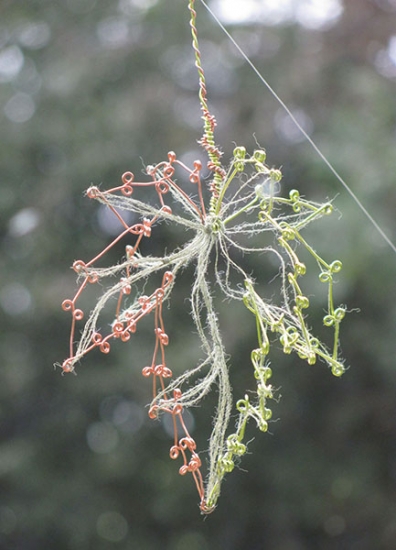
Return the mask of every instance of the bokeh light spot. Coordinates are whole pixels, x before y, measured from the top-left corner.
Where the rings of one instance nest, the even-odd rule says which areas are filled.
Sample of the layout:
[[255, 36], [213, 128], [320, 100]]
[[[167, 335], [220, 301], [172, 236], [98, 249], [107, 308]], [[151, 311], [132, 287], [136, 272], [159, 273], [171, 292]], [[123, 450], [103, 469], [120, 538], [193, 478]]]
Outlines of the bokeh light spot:
[[103, 20], [98, 23], [96, 33], [101, 44], [107, 48], [117, 48], [121, 47], [127, 43], [129, 38], [129, 28], [127, 23], [122, 18], [114, 17], [110, 17]]
[[23, 66], [24, 62], [24, 56], [20, 48], [16, 45], [12, 45], [5, 48], [0, 52], [0, 82], [8, 82], [13, 80], [19, 73]]
[[106, 540], [110, 542], [120, 542], [125, 539], [128, 533], [128, 524], [126, 520], [122, 515], [117, 512], [113, 511], [107, 511], [99, 516], [97, 523], [97, 532], [99, 536]]
[[4, 113], [9, 120], [16, 123], [22, 123], [26, 122], [31, 119], [35, 112], [36, 108], [35, 102], [33, 100], [30, 95], [22, 92], [17, 92], [10, 98], [4, 107]]
[[86, 436], [89, 448], [94, 452], [100, 454], [105, 454], [114, 450], [118, 446], [119, 438], [117, 431], [111, 424], [103, 422], [95, 422], [88, 427]]
[[[283, 140], [292, 144], [303, 142], [307, 139], [288, 114], [282, 109], [278, 109], [275, 115], [274, 122], [275, 127], [278, 133]], [[313, 129], [313, 124], [311, 118], [301, 109], [296, 109], [292, 111], [292, 113], [296, 120], [309, 136]]]
[[[162, 424], [165, 431], [170, 437], [173, 437], [174, 433], [173, 416], [168, 414], [161, 417]], [[193, 414], [188, 410], [184, 410], [182, 414], [184, 423], [189, 433], [192, 434], [194, 430], [195, 424], [195, 420]], [[176, 421], [179, 433], [183, 433], [183, 428], [178, 418], [176, 416]]]
[[190, 531], [183, 534], [177, 538], [172, 546], [173, 550], [186, 550], [184, 549], [193, 550], [207, 550], [208, 546], [207, 542], [205, 538], [201, 533]]
[[11, 218], [8, 225], [9, 229], [9, 235], [13, 237], [21, 237], [31, 232], [36, 229], [39, 224], [41, 220], [41, 216], [39, 212], [36, 208], [32, 207], [28, 207], [21, 210]]
[[26, 287], [19, 283], [8, 283], [0, 290], [0, 305], [6, 313], [12, 316], [16, 316], [26, 312], [32, 307], [32, 300], [30, 292]]
[[124, 13], [128, 14], [132, 12], [137, 9], [146, 11], [154, 6], [158, 3], [158, 0], [120, 0], [119, 5], [119, 10]]
[[338, 515], [334, 515], [327, 518], [324, 522], [323, 527], [325, 531], [329, 536], [334, 537], [341, 535], [345, 531], [346, 527], [346, 523], [344, 518]]
[[15, 529], [17, 525], [17, 517], [14, 511], [10, 507], [4, 506], [0, 506], [0, 532], [4, 535], [10, 535]]
[[72, 12], [76, 14], [84, 14], [89, 12], [94, 8], [96, 4], [96, 0], [66, 0], [67, 8]]
[[[102, 205], [101, 204], [97, 212], [97, 220], [101, 230], [107, 235], [114, 236], [118, 235], [123, 228], [123, 226], [120, 221], [106, 206]], [[137, 221], [137, 217], [134, 213], [130, 212], [126, 212], [122, 211], [122, 215], [125, 222], [131, 225]]]
[[339, 0], [306, 0], [297, 2], [295, 15], [296, 21], [307, 29], [318, 30], [328, 29], [336, 23], [343, 11], [343, 7]]
[[47, 45], [51, 37], [51, 32], [50, 28], [48, 24], [42, 21], [36, 22], [30, 22], [25, 25], [20, 29], [19, 34], [19, 43], [26, 48], [30, 49], [35, 50], [42, 48]]

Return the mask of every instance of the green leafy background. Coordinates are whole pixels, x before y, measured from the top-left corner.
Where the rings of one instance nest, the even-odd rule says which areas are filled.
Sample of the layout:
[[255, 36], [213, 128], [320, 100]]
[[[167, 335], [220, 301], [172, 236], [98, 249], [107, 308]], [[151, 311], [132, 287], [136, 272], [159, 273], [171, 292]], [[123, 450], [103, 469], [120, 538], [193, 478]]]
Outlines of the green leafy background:
[[[352, 311], [343, 322], [342, 347], [349, 369], [342, 379], [335, 379], [322, 364], [309, 367], [295, 357], [285, 357], [275, 349], [272, 357], [273, 383], [280, 395], [268, 435], [251, 430], [250, 452], [225, 482], [217, 510], [204, 520], [199, 513], [193, 480], [177, 475], [178, 466], [168, 458], [170, 439], [164, 424], [147, 419], [150, 386], [140, 373], [152, 353], [152, 328], [149, 322], [128, 344], [115, 344], [109, 357], [94, 353], [79, 367], [77, 376], [61, 376], [52, 364], [67, 357], [69, 318], [59, 305], [75, 291], [75, 276], [69, 268], [75, 259], [90, 259], [112, 239], [111, 228], [103, 210], [83, 196], [88, 185], [115, 186], [127, 169], [140, 175], [144, 165], [160, 162], [171, 149], [184, 159], [204, 158], [196, 143], [202, 133], [186, 1], [178, 0], [61, 0], [3, 1], [0, 6], [0, 395], [0, 549], [28, 550], [47, 548], [78, 550], [120, 548], [146, 550], [207, 550], [394, 549], [396, 536], [396, 482], [395, 255], [306, 142], [297, 135], [281, 109], [198, 1], [197, 6], [201, 48], [211, 106], [219, 123], [216, 135], [226, 162], [236, 143], [252, 151], [258, 143], [267, 150], [268, 163], [282, 167], [284, 192], [296, 187], [310, 199], [334, 199], [338, 211], [303, 233], [327, 260], [340, 259], [344, 265], [334, 295]], [[314, 30], [292, 19], [277, 25], [254, 20], [229, 27], [233, 35], [288, 105], [306, 122], [313, 138], [392, 239], [396, 237], [396, 179], [396, 3], [392, 0], [344, 1], [343, 12], [334, 25]], [[218, 305], [230, 361], [235, 400], [254, 384], [248, 355], [255, 341], [254, 319], [239, 304], [223, 303], [219, 295]], [[180, 370], [191, 367], [200, 354], [195, 337], [188, 329], [188, 270], [165, 313], [171, 367]], [[209, 434], [215, 397], [207, 397], [201, 409], [192, 410], [193, 435], [204, 450]], [[145, 253], [156, 253], [172, 245], [172, 229], [161, 230], [146, 243]], [[268, 271], [265, 256], [245, 258], [258, 277]], [[317, 298], [319, 333], [325, 303]], [[121, 245], [108, 256], [114, 262], [123, 253]], [[321, 291], [315, 278], [308, 280], [313, 292]]]

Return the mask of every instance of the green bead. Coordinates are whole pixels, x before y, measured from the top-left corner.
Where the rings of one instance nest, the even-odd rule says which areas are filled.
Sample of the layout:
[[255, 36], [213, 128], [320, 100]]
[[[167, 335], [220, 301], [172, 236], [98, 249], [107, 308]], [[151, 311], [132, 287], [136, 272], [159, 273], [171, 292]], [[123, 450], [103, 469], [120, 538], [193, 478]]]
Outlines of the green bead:
[[337, 364], [332, 366], [332, 374], [337, 377], [339, 377], [343, 375], [345, 371], [345, 367], [342, 364], [338, 363]]
[[301, 295], [297, 295], [295, 299], [297, 307], [300, 309], [305, 309], [309, 307], [309, 299], [305, 296]]
[[269, 174], [271, 179], [275, 182], [279, 182], [282, 178], [282, 174], [280, 170], [276, 169], [271, 169]]
[[259, 430], [263, 432], [269, 431], [268, 430], [268, 423], [264, 420], [262, 418], [258, 424]]
[[323, 319], [323, 323], [325, 326], [330, 327], [334, 325], [334, 320], [335, 322], [334, 316], [330, 315], [326, 315]]
[[330, 265], [330, 270], [332, 273], [336, 273], [340, 271], [341, 271], [342, 267], [342, 262], [339, 260], [334, 260]]
[[[282, 236], [285, 240], [293, 240], [295, 237], [295, 233], [291, 227], [285, 222], [281, 222], [280, 224], [279, 222], [279, 227], [281, 228]], [[280, 244], [282, 244], [281, 241]]]
[[246, 394], [245, 399], [241, 399], [236, 403], [236, 407], [239, 412], [244, 413], [248, 410], [250, 405], [248, 396]]
[[245, 159], [246, 154], [246, 150], [245, 147], [241, 146], [239, 146], [235, 148], [233, 152], [233, 155], [235, 159], [241, 160]]
[[253, 158], [260, 163], [264, 163], [266, 159], [266, 152], [263, 150], [256, 150], [255, 152], [254, 150]]
[[225, 458], [224, 457], [220, 459], [219, 463], [219, 467], [221, 474], [228, 473], [232, 472], [234, 468], [234, 463], [231, 459]]
[[272, 375], [272, 369], [269, 367], [264, 367], [263, 370], [263, 374], [264, 380], [268, 380]]
[[247, 448], [244, 444], [239, 442], [238, 445], [236, 445], [234, 452], [237, 456], [243, 456], [246, 452]]
[[306, 267], [304, 263], [300, 262], [296, 262], [294, 267], [296, 275], [305, 275], [306, 273]]
[[311, 348], [315, 350], [320, 348], [320, 341], [316, 338], [314, 337], [310, 339], [310, 344]]
[[272, 413], [271, 409], [267, 408], [264, 408], [264, 411], [263, 416], [265, 420], [270, 420], [272, 417]]
[[315, 353], [310, 353], [308, 356], [307, 361], [309, 365], [313, 365], [317, 362], [316, 361], [317, 358]]
[[334, 316], [337, 322], [341, 322], [341, 320], [345, 317], [346, 311], [344, 308], [340, 307], [334, 311]]
[[324, 271], [319, 274], [319, 280], [324, 283], [330, 282], [332, 280], [332, 276], [331, 273], [327, 272], [328, 271]]

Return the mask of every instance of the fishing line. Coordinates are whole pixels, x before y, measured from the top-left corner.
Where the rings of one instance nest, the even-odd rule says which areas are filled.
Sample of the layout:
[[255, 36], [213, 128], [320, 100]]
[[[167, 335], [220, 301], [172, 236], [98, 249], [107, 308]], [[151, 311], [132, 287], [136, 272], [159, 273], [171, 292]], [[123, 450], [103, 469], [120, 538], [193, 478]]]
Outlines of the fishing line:
[[202, 4], [241, 55], [250, 66], [260, 80], [286, 112], [298, 129], [336, 178], [342, 185], [352, 198], [366, 217], [389, 246], [396, 255], [396, 245], [390, 239], [376, 221], [349, 186], [307, 133], [301, 125], [288, 107], [258, 70], [254, 64], [245, 53], [204, 0], [200, 0]]

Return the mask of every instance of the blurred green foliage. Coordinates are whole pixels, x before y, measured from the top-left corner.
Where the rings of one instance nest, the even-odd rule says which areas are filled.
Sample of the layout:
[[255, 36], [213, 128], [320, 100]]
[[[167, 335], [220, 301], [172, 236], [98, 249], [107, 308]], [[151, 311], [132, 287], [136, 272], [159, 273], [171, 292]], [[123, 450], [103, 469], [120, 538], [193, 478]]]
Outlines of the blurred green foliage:
[[[271, 96], [197, 1], [199, 30], [210, 103], [219, 123], [216, 136], [226, 160], [236, 143], [252, 151], [258, 141], [276, 167], [281, 164], [286, 188], [297, 187], [312, 200], [334, 198], [340, 214], [314, 226], [310, 237], [323, 255], [343, 260], [343, 276], [335, 291], [337, 301], [356, 311], [345, 320], [342, 334], [343, 354], [351, 369], [338, 381], [321, 364], [309, 367], [295, 358], [273, 357], [272, 366], [282, 397], [276, 407], [270, 435], [258, 436], [250, 445], [251, 453], [224, 486], [218, 509], [204, 522], [199, 514], [193, 483], [177, 475], [177, 466], [168, 458], [169, 438], [164, 425], [148, 421], [145, 407], [151, 392], [140, 371], [152, 353], [151, 325], [143, 328], [137, 339], [115, 349], [111, 358], [95, 354], [79, 367], [77, 376], [61, 376], [51, 365], [66, 358], [69, 318], [59, 307], [63, 299], [73, 295], [76, 280], [69, 267], [75, 259], [91, 259], [111, 238], [111, 227], [103, 211], [83, 196], [89, 184], [113, 186], [127, 169], [140, 174], [144, 165], [163, 160], [170, 149], [186, 160], [204, 157], [196, 142], [202, 132], [185, 0], [31, 0], [23, 2], [4, 1], [0, 7], [0, 324], [0, 432], [0, 548], [76, 550], [122, 548], [145, 550], [265, 549], [270, 550], [329, 549], [394, 550], [396, 535], [396, 449], [395, 288], [396, 258], [320, 160], [296, 132]], [[256, 4], [263, 15], [230, 25], [231, 33], [297, 116], [391, 238], [396, 234], [395, 208], [396, 138], [396, 3], [392, 0], [343, 1], [343, 12], [330, 24], [316, 27], [300, 16], [269, 21], [267, 1], [245, 2], [245, 13]], [[249, 315], [220, 303], [235, 392], [242, 393], [250, 381], [249, 350], [254, 346], [255, 330]], [[188, 307], [182, 287], [165, 314], [171, 341], [169, 352], [173, 369], [185, 369], [199, 353], [194, 335], [188, 332]], [[209, 396], [202, 410], [193, 410], [194, 436], [205, 449], [212, 402]], [[297, 16], [306, 1], [289, 2]], [[149, 246], [164, 247], [171, 232]]]

